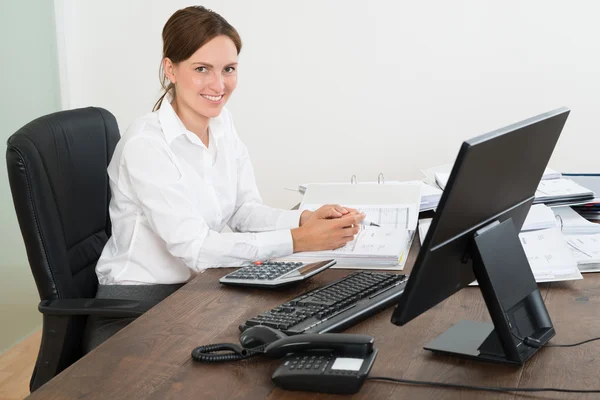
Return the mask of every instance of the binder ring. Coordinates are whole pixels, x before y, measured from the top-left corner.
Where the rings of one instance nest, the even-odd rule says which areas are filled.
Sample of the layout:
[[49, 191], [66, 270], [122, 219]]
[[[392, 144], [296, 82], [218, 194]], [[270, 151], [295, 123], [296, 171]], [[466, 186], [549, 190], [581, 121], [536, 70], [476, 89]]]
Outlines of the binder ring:
[[350, 181], [351, 184], [355, 184], [357, 183], [357, 179], [356, 175], [352, 175]]
[[377, 177], [378, 184], [384, 184], [385, 182], [383, 173], [379, 173], [378, 178]]
[[560, 215], [556, 215], [555, 218], [556, 219], [557, 219], [559, 223], [560, 221], [560, 229], [561, 233], [563, 231], [564, 223], [562, 217]]

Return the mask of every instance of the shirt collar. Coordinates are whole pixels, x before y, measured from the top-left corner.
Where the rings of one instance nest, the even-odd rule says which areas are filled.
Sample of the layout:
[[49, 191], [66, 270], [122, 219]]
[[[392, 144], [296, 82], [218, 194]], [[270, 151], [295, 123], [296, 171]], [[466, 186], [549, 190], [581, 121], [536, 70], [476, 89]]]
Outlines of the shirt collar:
[[[168, 144], [170, 145], [174, 139], [182, 135], [186, 135], [192, 142], [203, 145], [198, 136], [186, 129], [183, 123], [170, 104], [172, 100], [172, 96], [169, 92], [164, 98], [158, 111], [159, 120], [164, 134]], [[210, 139], [215, 139], [215, 140], [221, 136], [224, 130], [224, 124], [222, 115], [209, 119], [209, 125]]]

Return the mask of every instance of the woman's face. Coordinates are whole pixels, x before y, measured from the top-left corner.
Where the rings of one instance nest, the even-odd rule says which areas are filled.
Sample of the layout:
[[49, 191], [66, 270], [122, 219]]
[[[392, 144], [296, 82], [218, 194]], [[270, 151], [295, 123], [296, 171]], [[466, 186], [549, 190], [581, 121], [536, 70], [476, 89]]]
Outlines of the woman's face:
[[177, 64], [173, 64], [167, 57], [164, 61], [164, 70], [166, 75], [176, 86], [176, 94], [178, 105], [184, 105], [198, 114], [207, 118], [215, 117], [219, 115], [223, 107], [237, 86], [237, 64], [238, 58], [236, 46], [231, 39], [226, 36], [217, 36], [197, 50], [191, 57]]

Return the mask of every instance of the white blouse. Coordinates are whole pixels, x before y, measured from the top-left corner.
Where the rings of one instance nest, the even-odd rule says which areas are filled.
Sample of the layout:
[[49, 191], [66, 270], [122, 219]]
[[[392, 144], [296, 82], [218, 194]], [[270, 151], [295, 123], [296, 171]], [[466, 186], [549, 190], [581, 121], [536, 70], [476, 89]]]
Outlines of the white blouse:
[[[159, 110], [136, 120], [120, 139], [108, 168], [108, 172], [112, 196], [109, 207], [112, 224], [112, 235], [104, 248], [95, 270], [100, 284], [162, 284], [183, 283], [207, 268], [238, 266], [244, 262], [284, 256], [294, 253], [290, 229], [298, 227], [301, 212], [276, 209], [264, 205], [258, 191], [247, 149], [236, 133], [230, 113], [225, 109], [209, 122], [209, 144], [208, 149], [195, 134], [187, 130], [165, 97]], [[226, 224], [234, 231], [221, 233]]]

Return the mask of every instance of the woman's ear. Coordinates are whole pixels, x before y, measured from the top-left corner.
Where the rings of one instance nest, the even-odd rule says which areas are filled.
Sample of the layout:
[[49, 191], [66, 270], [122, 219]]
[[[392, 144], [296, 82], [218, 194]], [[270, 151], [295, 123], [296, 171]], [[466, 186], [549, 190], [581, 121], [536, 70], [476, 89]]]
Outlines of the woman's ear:
[[172, 61], [167, 57], [166, 56], [163, 60], [163, 70], [165, 75], [170, 82], [174, 84], [176, 83], [175, 68], [175, 67]]

